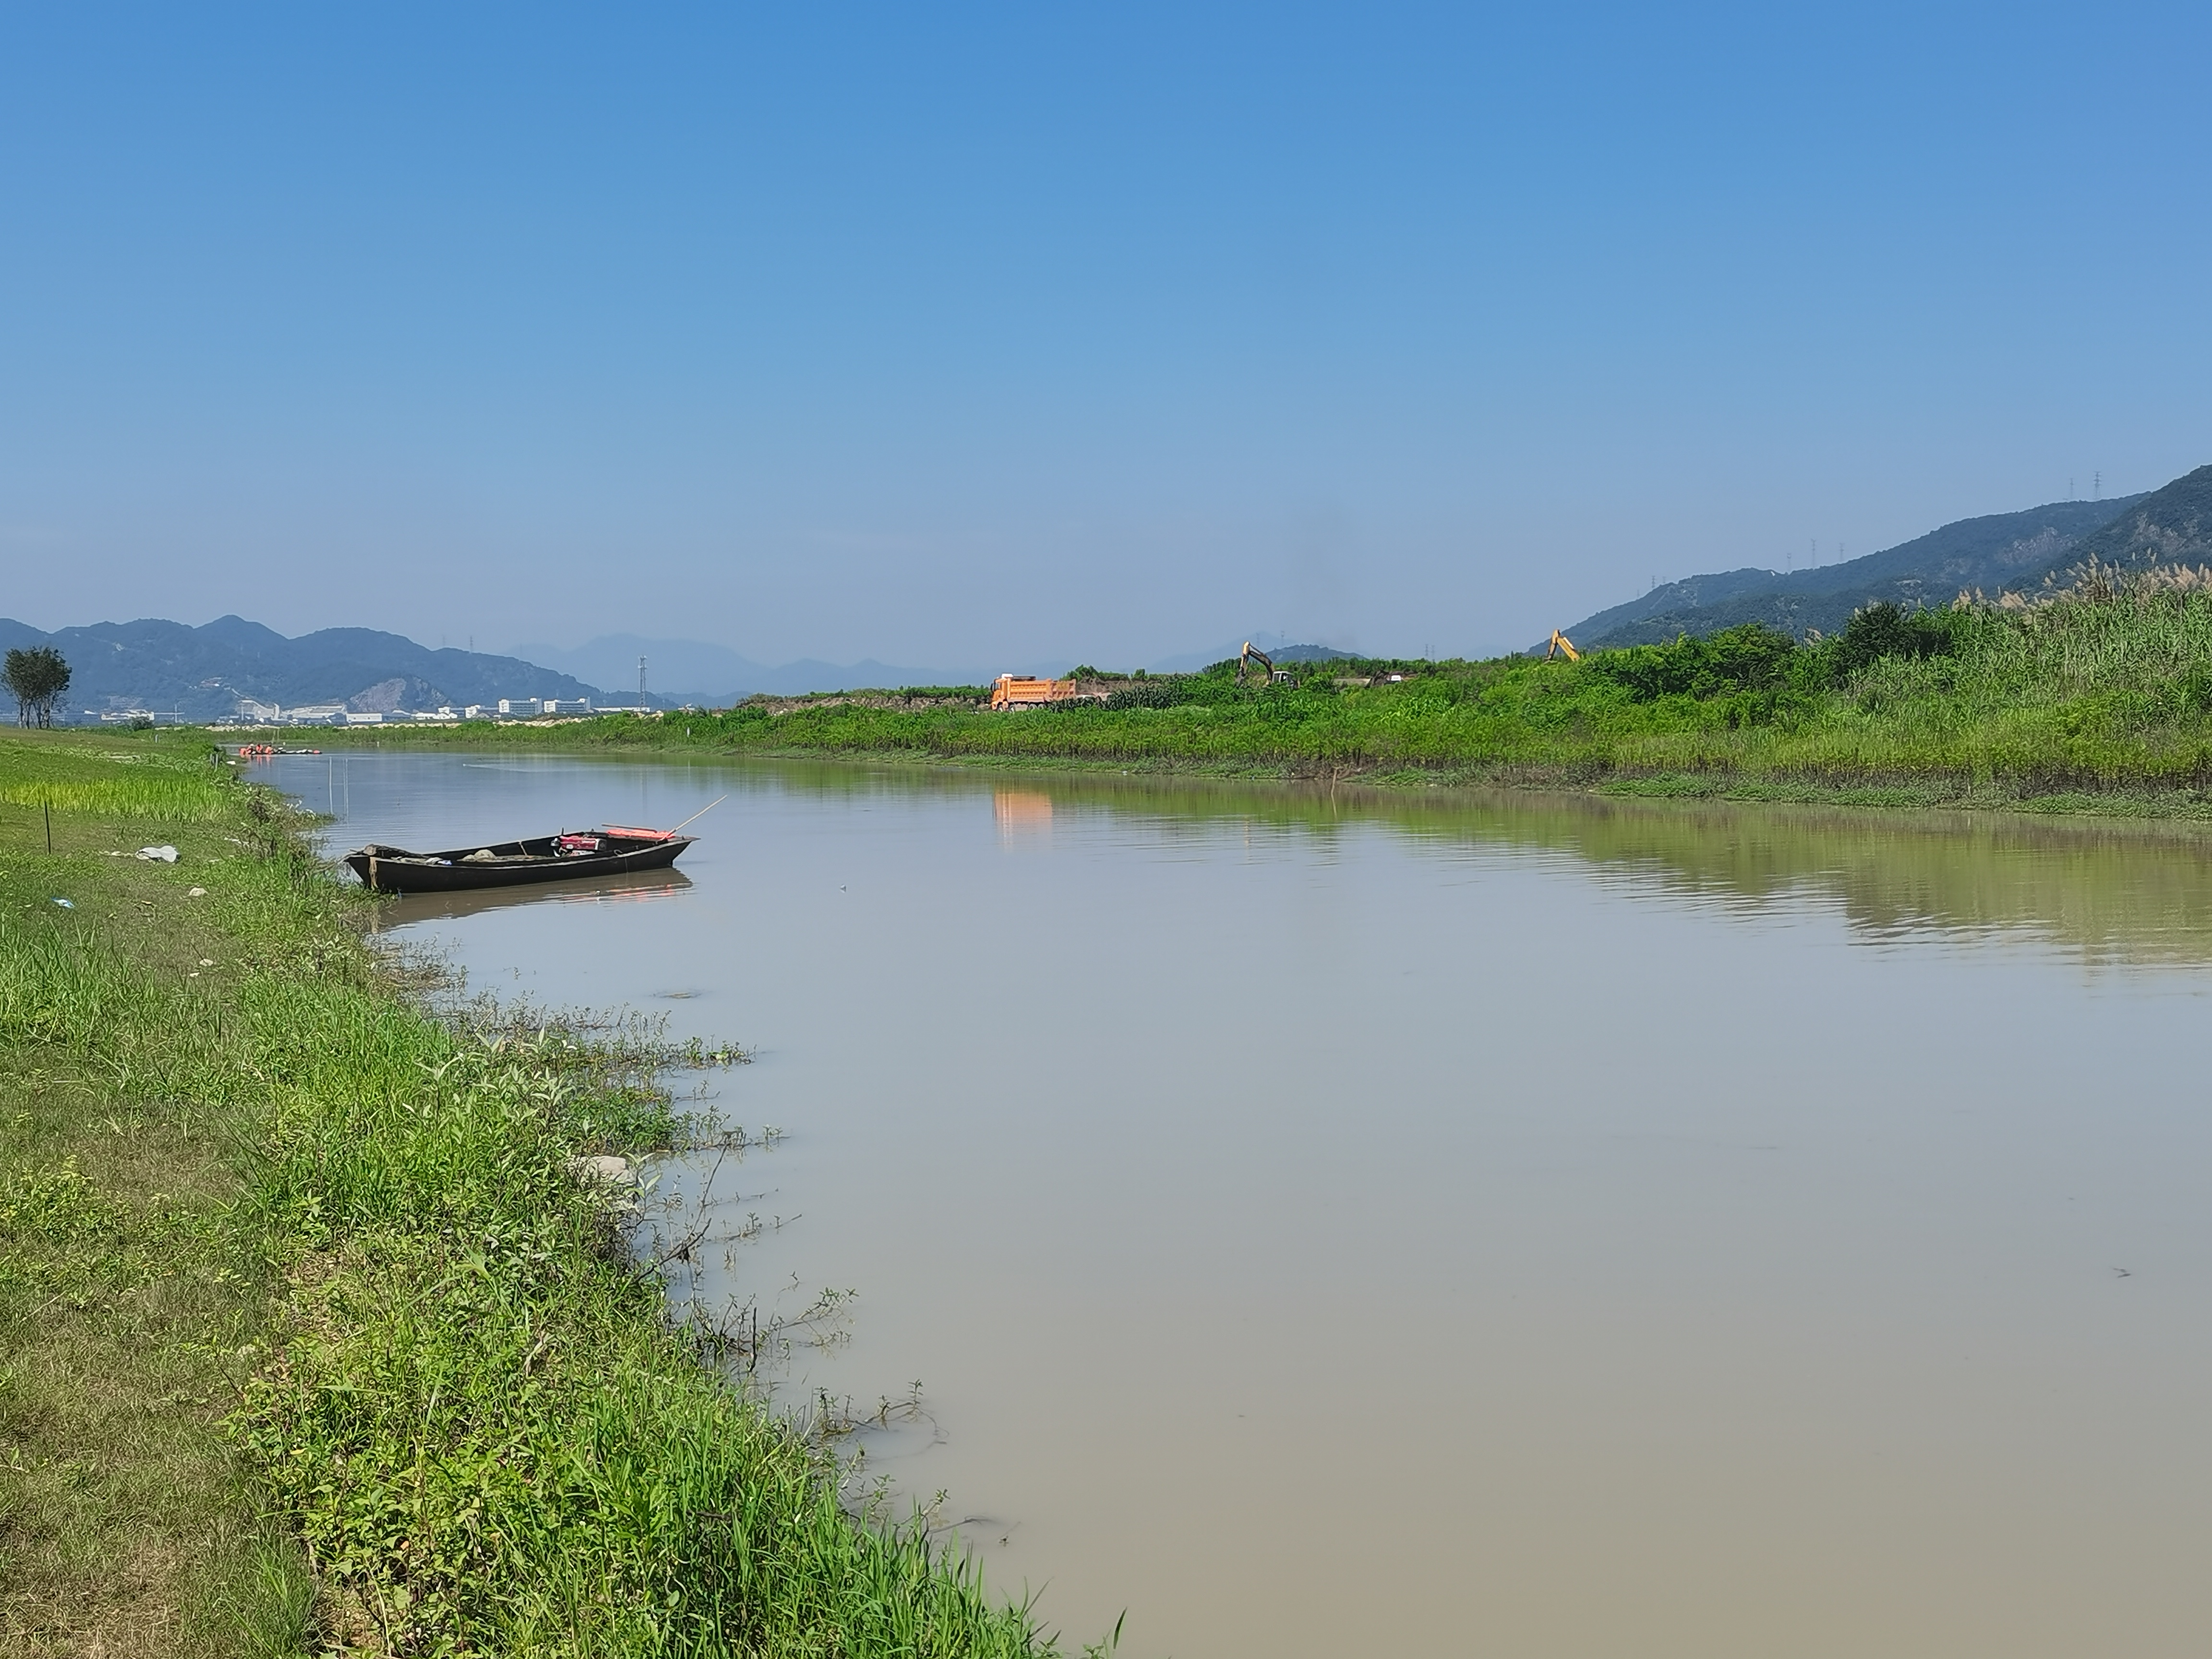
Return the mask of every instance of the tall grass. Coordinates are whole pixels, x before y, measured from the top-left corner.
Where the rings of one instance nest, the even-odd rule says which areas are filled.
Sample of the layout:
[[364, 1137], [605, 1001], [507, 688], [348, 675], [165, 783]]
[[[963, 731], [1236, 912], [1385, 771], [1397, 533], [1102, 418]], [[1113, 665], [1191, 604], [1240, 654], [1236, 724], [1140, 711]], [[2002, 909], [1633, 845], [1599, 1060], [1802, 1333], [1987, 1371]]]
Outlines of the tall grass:
[[50, 807], [58, 812], [138, 821], [209, 823], [223, 820], [231, 810], [230, 791], [217, 779], [155, 773], [91, 781], [16, 782], [0, 787], [0, 802], [27, 807]]
[[235, 811], [231, 774], [212, 763], [212, 746], [193, 737], [138, 739], [131, 749], [116, 750], [109, 733], [45, 732], [31, 742], [20, 734], [11, 739], [0, 785], [0, 804], [135, 822], [213, 823]]
[[2212, 687], [2212, 582], [2185, 568], [2130, 574], [2094, 567], [2073, 586], [2033, 603], [2014, 596], [1959, 610], [1954, 621], [1957, 647], [1948, 655], [1883, 660], [1863, 687], [1893, 700], [1903, 696], [1960, 699], [1977, 707], [2026, 700], [2048, 704], [2088, 696], [2137, 694], [2170, 719], [2203, 714]]

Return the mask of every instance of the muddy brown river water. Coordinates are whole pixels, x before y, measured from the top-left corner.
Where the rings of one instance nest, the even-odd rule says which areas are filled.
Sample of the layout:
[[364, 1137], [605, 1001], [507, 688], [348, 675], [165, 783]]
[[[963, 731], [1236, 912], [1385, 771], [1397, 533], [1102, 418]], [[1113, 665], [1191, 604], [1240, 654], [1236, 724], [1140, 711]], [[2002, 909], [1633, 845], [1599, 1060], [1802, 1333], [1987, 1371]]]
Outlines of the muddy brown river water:
[[276, 762], [274, 780], [342, 818], [331, 840], [446, 846], [599, 821], [672, 823], [727, 791], [674, 882], [391, 906], [394, 934], [447, 951], [480, 989], [667, 1013], [674, 1031], [744, 1042], [757, 1058], [711, 1080], [728, 1121], [785, 1134], [735, 1164], [665, 1170], [661, 1192], [718, 1227], [691, 1293], [793, 1314], [825, 1289], [856, 1291], [826, 1344], [795, 1333], [779, 1397], [876, 1402], [921, 1391], [921, 1413], [854, 1443], [903, 1498], [928, 1504], [1077, 1647], [1126, 1615], [1128, 1656], [1480, 1654], [1601, 1659], [2200, 1654], [2212, 1649], [2212, 830], [1511, 796], [1358, 795], [1127, 778], [386, 753]]

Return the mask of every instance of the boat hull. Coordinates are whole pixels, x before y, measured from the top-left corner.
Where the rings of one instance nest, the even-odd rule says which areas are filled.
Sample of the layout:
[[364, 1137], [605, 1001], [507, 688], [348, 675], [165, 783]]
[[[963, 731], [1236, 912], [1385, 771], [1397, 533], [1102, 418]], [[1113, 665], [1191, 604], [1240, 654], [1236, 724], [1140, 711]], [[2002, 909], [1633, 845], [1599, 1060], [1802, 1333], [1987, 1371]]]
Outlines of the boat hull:
[[374, 843], [345, 855], [343, 861], [372, 890], [392, 893], [445, 892], [555, 882], [574, 882], [671, 867], [695, 838], [678, 836], [648, 841], [604, 836], [602, 851], [568, 853], [558, 850], [556, 836], [426, 853]]

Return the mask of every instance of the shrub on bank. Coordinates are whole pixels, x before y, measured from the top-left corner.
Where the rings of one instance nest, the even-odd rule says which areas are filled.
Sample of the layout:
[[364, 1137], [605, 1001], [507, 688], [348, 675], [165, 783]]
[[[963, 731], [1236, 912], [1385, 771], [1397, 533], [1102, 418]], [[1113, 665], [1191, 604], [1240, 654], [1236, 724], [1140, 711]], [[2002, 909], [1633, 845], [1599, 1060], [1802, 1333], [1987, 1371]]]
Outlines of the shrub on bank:
[[1964, 610], [1907, 611], [1892, 602], [1883, 601], [1863, 607], [1853, 614], [1826, 653], [1832, 678], [1838, 684], [1887, 657], [1917, 660], [1954, 654], [1970, 629], [1970, 613]]

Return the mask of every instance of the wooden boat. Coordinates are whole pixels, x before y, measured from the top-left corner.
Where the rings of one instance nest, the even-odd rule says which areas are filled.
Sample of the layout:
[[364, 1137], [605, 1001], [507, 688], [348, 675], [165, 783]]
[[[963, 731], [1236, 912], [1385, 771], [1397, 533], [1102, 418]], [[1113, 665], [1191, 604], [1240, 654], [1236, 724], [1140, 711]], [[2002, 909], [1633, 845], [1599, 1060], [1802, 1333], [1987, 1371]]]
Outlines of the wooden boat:
[[663, 830], [610, 826], [605, 829], [425, 853], [374, 842], [346, 855], [343, 860], [372, 890], [396, 893], [441, 892], [599, 878], [670, 867], [696, 838]]

